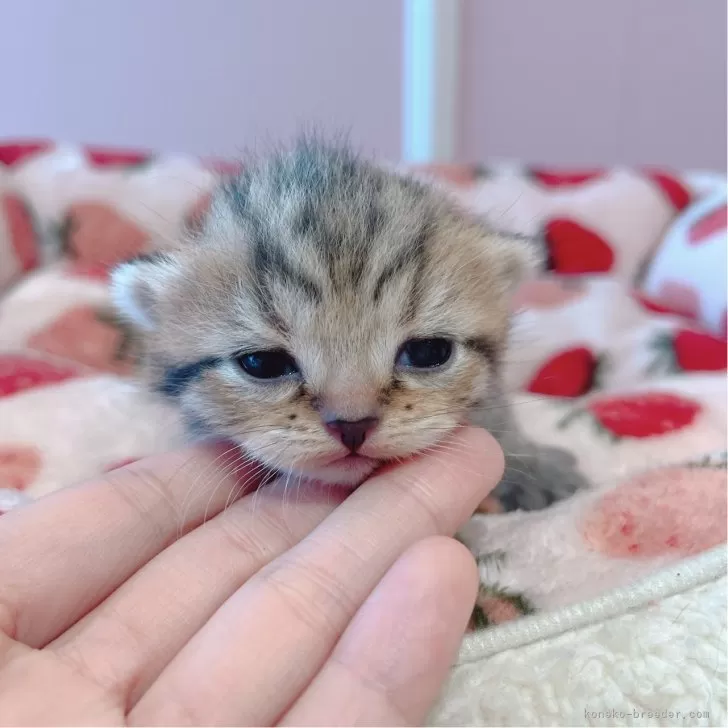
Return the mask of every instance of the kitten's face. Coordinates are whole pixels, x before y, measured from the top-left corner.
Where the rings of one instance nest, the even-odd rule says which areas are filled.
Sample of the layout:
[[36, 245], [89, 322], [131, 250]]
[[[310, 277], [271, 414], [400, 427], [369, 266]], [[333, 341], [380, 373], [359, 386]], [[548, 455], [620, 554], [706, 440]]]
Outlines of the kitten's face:
[[307, 148], [276, 159], [220, 191], [200, 238], [173, 254], [124, 266], [115, 274], [115, 297], [120, 308], [144, 333], [146, 370], [156, 388], [177, 400], [188, 418], [208, 431], [236, 440], [251, 457], [281, 471], [337, 483], [358, 484], [384, 461], [404, 457], [433, 445], [466, 418], [468, 411], [487, 396], [508, 331], [507, 293], [524, 260], [524, 243], [490, 233], [423, 187], [354, 161], [346, 153]]

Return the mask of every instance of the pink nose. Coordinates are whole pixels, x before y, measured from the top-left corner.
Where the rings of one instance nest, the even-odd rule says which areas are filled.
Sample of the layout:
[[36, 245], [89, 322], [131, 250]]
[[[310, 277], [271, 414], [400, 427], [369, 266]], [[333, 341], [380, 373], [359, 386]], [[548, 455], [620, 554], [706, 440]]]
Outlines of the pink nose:
[[375, 417], [368, 417], [356, 421], [336, 420], [327, 421], [324, 425], [330, 434], [341, 441], [343, 445], [353, 453], [357, 451], [364, 443], [368, 435], [378, 424], [379, 420]]

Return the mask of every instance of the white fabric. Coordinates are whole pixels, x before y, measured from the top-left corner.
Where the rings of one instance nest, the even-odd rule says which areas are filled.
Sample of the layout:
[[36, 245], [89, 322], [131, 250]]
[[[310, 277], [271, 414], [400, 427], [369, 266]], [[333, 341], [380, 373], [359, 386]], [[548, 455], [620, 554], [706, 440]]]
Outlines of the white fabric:
[[432, 725], [588, 725], [721, 726], [726, 724], [726, 551], [724, 546], [677, 564], [631, 587], [612, 591], [594, 600], [494, 627], [467, 637], [441, 701], [429, 718]]

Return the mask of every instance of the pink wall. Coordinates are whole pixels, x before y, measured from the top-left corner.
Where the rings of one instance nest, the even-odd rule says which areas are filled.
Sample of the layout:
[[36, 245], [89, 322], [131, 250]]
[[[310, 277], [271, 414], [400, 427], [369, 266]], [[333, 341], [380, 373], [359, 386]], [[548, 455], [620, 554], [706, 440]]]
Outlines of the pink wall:
[[463, 37], [463, 106], [460, 157], [486, 159], [493, 156], [563, 164], [650, 163], [721, 170], [726, 168], [726, 0], [507, 0], [464, 0]]
[[[290, 137], [302, 126], [315, 124], [330, 131], [349, 131], [353, 141], [366, 150], [396, 159], [401, 153], [402, 2], [398, 0], [1, 0], [0, 80], [2, 91], [0, 136], [31, 135], [206, 154], [230, 154]], [[461, 158], [475, 160], [503, 157], [564, 164], [647, 163], [726, 169], [726, 0], [463, 0]]]
[[247, 147], [292, 137], [302, 124], [351, 133], [351, 139], [365, 149], [396, 158], [400, 153], [402, 17], [398, 0], [5, 0], [0, 3], [0, 78], [2, 93], [0, 136], [32, 135], [208, 154], [231, 154]]

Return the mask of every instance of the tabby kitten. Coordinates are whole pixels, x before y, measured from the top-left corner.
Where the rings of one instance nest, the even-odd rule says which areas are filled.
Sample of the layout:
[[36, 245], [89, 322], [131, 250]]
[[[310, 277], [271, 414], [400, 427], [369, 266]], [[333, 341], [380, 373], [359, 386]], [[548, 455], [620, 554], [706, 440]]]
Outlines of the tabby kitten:
[[360, 160], [349, 149], [308, 140], [275, 155], [219, 186], [207, 217], [187, 245], [122, 265], [113, 276], [113, 301], [142, 340], [141, 366], [147, 380], [158, 391], [177, 402], [193, 431], [236, 440], [248, 455], [278, 472], [356, 486], [383, 462], [426, 449], [466, 420], [490, 430], [506, 451], [507, 471], [495, 493], [506, 509], [543, 507], [584, 484], [564, 452], [538, 448], [518, 434], [499, 386], [499, 371], [509, 328], [509, 294], [528, 271], [539, 265], [540, 251], [533, 241], [499, 233], [462, 211], [443, 194], [429, 186]]

